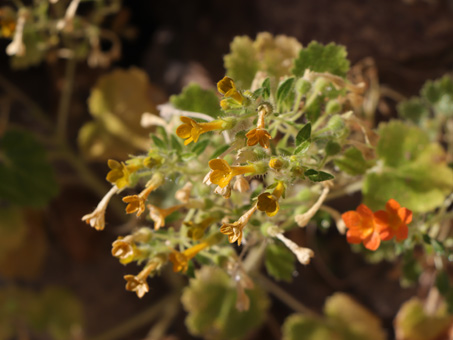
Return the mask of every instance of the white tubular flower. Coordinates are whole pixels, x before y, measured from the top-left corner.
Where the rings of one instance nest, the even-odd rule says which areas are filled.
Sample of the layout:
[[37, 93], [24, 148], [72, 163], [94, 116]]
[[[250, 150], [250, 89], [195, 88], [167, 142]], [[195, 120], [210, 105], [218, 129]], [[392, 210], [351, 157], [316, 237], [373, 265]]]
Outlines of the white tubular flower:
[[298, 225], [300, 227], [305, 227], [311, 219], [316, 213], [320, 208], [327, 196], [330, 190], [329, 184], [325, 184], [324, 188], [320, 196], [317, 201], [308, 211], [303, 214], [300, 214], [295, 216], [295, 221]]
[[64, 18], [60, 20], [57, 24], [57, 28], [58, 30], [62, 30], [67, 27], [71, 29], [73, 19], [75, 15], [80, 2], [80, 0], [72, 0], [67, 9]]
[[301, 264], [306, 265], [310, 263], [310, 258], [314, 257], [314, 253], [311, 249], [303, 247], [298, 246], [296, 243], [289, 239], [285, 237], [282, 233], [279, 233], [274, 236], [277, 238], [285, 244], [296, 256], [298, 260]]
[[93, 212], [82, 217], [82, 221], [84, 221], [92, 227], [99, 231], [104, 229], [105, 225], [105, 212], [111, 197], [116, 194], [119, 190], [117, 186], [113, 186], [107, 193], [99, 203], [95, 210]]
[[10, 56], [16, 55], [17, 56], [21, 56], [25, 55], [26, 49], [26, 48], [23, 42], [23, 33], [25, 22], [25, 13], [19, 11], [19, 15], [14, 33], [14, 36], [12, 41], [6, 48], [6, 54]]

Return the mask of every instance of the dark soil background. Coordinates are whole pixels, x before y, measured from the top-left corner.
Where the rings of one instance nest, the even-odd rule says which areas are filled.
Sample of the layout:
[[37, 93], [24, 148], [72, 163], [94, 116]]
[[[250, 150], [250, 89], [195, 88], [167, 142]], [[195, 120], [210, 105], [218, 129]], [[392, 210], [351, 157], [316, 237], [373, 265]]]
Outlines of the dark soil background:
[[[123, 56], [116, 66], [127, 67], [134, 65], [146, 69], [152, 83], [168, 95], [178, 93], [185, 84], [192, 80], [214, 85], [224, 74], [223, 57], [229, 50], [229, 44], [235, 35], [248, 35], [254, 39], [258, 32], [267, 31], [296, 37], [304, 46], [314, 39], [325, 44], [332, 41], [346, 46], [352, 65], [369, 56], [375, 60], [380, 83], [406, 96], [416, 95], [422, 84], [428, 79], [433, 79], [453, 70], [453, 1], [441, 0], [300, 0], [247, 0], [214, 1], [202, 0], [180, 1], [125, 0], [124, 5], [130, 14], [130, 23], [138, 29], [137, 40], [123, 42]], [[104, 232], [98, 233], [79, 220], [95, 207], [99, 199], [74, 179], [72, 184], [67, 178], [72, 176], [63, 165], [57, 164], [60, 175], [67, 177], [59, 195], [45, 212], [46, 230], [49, 246], [43, 270], [33, 286], [60, 285], [70, 288], [83, 303], [85, 315], [85, 334], [90, 337], [103, 333], [138, 313], [160, 298], [168, 288], [160, 279], [150, 280], [151, 291], [141, 301], [132, 293], [125, 291], [123, 275], [139, 271], [132, 265], [125, 267], [110, 255], [111, 243], [120, 233], [115, 228], [117, 217], [111, 212], [107, 217], [109, 224]], [[337, 291], [346, 291], [379, 316], [389, 334], [389, 339], [393, 338], [392, 321], [401, 303], [417, 293], [417, 288], [403, 289], [399, 286], [397, 265], [386, 263], [375, 265], [366, 264], [361, 256], [353, 254], [345, 240], [333, 229], [326, 234], [318, 235], [316, 231], [297, 231], [292, 237], [316, 247], [319, 260], [307, 267], [298, 267], [298, 275], [292, 284], [281, 284], [283, 288], [307, 306], [321, 312], [326, 297]], [[62, 75], [63, 65], [43, 65], [23, 71], [10, 71], [6, 55], [1, 54], [0, 72], [20, 87], [45, 108], [52, 118], [55, 114], [59, 96], [55, 85]], [[78, 130], [83, 122], [89, 120], [86, 103], [90, 88], [103, 70], [92, 70], [81, 64], [78, 73], [70, 121], [70, 134], [74, 147]], [[248, 339], [279, 339], [279, 326], [292, 311], [274, 299], [268, 322]], [[184, 312], [180, 313], [168, 331], [177, 339], [191, 339], [184, 327]], [[121, 339], [145, 339], [151, 323], [132, 331]], [[357, 195], [346, 202], [332, 202], [341, 210], [353, 209], [361, 200]], [[106, 165], [92, 165], [102, 178], [107, 171]], [[7, 44], [2, 40], [0, 45], [2, 52]]]

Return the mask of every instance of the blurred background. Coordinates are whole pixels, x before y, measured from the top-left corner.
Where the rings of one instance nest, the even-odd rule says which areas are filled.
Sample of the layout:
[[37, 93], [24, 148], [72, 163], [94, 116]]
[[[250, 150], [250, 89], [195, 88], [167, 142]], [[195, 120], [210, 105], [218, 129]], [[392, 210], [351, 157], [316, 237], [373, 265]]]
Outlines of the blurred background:
[[[77, 63], [72, 97], [70, 101], [67, 132], [68, 148], [77, 150], [81, 147], [77, 140], [80, 128], [92, 119], [87, 104], [90, 91], [100, 76], [115, 67], [126, 68], [134, 66], [144, 69], [152, 84], [150, 99], [154, 107], [167, 101], [170, 95], [179, 93], [184, 86], [194, 80], [206, 88], [213, 87], [224, 75], [223, 56], [229, 52], [229, 44], [236, 35], [247, 35], [254, 39], [257, 33], [265, 31], [295, 37], [305, 46], [314, 39], [322, 43], [334, 42], [346, 46], [351, 64], [360, 66], [371, 80], [380, 84], [381, 97], [375, 119], [385, 121], [396, 115], [395, 105], [399, 100], [416, 95], [425, 80], [438, 78], [453, 69], [453, 0], [330, 0], [306, 1], [285, 0], [177, 1], [123, 0], [120, 11], [105, 17], [102, 25], [113, 29], [121, 39], [121, 55], [108, 68], [91, 68], [85, 60]], [[108, 209], [106, 230], [98, 232], [81, 221], [81, 217], [94, 209], [101, 197], [100, 193], [110, 185], [104, 179], [108, 169], [105, 158], [97, 158], [82, 150], [83, 161], [105, 186], [90, 186], [73, 169], [70, 157], [63, 161], [52, 154], [62, 151], [54, 147], [47, 150], [56, 176], [58, 191], [44, 208], [21, 208], [20, 213], [12, 213], [13, 208], [4, 210], [3, 233], [0, 237], [0, 339], [146, 339], [154, 322], [147, 320], [147, 309], [169, 289], [166, 281], [158, 278], [149, 281], [151, 292], [141, 299], [124, 289], [123, 275], [139, 271], [133, 265], [123, 266], [110, 254], [112, 242], [121, 234], [124, 216], [113, 209]], [[299, 266], [292, 284], [280, 283], [281, 287], [311, 309], [321, 311], [326, 297], [337, 291], [347, 292], [380, 317], [390, 339], [394, 337], [392, 323], [400, 305], [411, 296], [424, 294], [417, 285], [401, 288], [399, 280], [400, 269], [397, 264], [387, 262], [371, 265], [365, 262], [362, 256], [353, 253], [343, 237], [333, 228], [323, 231], [312, 228], [304, 241], [312, 245], [319, 259], [306, 267]], [[50, 122], [55, 122], [64, 78], [64, 61], [50, 57], [26, 69], [11, 68], [10, 57], [3, 53], [11, 40], [0, 39], [0, 102], [4, 110], [9, 85], [17, 88], [40, 106]], [[292, 310], [277, 300], [273, 300], [269, 319], [262, 328], [250, 335], [249, 339], [278, 339], [280, 325]], [[22, 126], [39, 131], [45, 128], [33, 120], [19, 100], [9, 107], [9, 124]], [[184, 312], [181, 307], [168, 329], [169, 339], [191, 339], [184, 326]], [[21, 308], [34, 317], [35, 332], [17, 316], [10, 318], [10, 310], [22, 312]], [[361, 202], [361, 196], [353, 196], [350, 201], [332, 203], [341, 211], [354, 208]], [[91, 10], [91, 2], [80, 3], [78, 13]], [[118, 159], [125, 157], [130, 150], [119, 150], [114, 156]], [[17, 2], [4, 0], [0, 4], [12, 6]], [[12, 232], [5, 224], [18, 226]], [[8, 203], [0, 200], [0, 205], [9, 208]], [[17, 330], [11, 338], [10, 328]]]

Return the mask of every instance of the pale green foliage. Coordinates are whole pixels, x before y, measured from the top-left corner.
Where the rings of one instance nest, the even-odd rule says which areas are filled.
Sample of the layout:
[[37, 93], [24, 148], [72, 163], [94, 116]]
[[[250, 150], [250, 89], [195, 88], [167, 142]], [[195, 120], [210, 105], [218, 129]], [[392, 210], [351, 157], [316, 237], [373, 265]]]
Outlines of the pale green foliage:
[[446, 75], [439, 79], [434, 81], [430, 81], [426, 82], [421, 91], [421, 94], [424, 99], [433, 106], [436, 113], [441, 114], [447, 116], [453, 116], [453, 77], [450, 75]]
[[303, 338], [305, 340], [324, 340], [328, 339], [345, 340], [385, 340], [386, 338], [379, 321], [377, 317], [346, 294], [341, 293], [337, 293], [327, 299], [324, 309], [325, 318], [321, 319], [313, 316], [294, 314], [287, 319], [283, 327], [283, 340], [297, 340]]
[[357, 175], [364, 174], [368, 168], [372, 165], [372, 162], [366, 161], [363, 156], [363, 155], [358, 149], [354, 147], [349, 147], [343, 154], [343, 156], [338, 158], [334, 160], [335, 165], [339, 167], [343, 171], [348, 174], [353, 175]]
[[235, 80], [240, 88], [250, 88], [257, 71], [265, 72], [267, 76], [277, 79], [286, 75], [290, 75], [294, 59], [301, 48], [301, 44], [296, 39], [282, 35], [278, 35], [274, 37], [270, 34], [266, 32], [258, 34], [254, 43], [248, 36], [239, 36], [234, 39], [230, 46], [230, 53], [224, 57], [224, 64], [227, 71], [227, 75]]
[[429, 142], [429, 138], [424, 131], [416, 127], [407, 125], [397, 120], [386, 124], [381, 124], [379, 131], [381, 138], [378, 143], [377, 152], [379, 157], [383, 162], [384, 168], [378, 172], [369, 173], [365, 179], [363, 190], [365, 203], [372, 209], [378, 209], [384, 206], [386, 201], [391, 198], [395, 199], [403, 206], [415, 212], [426, 212], [440, 206], [446, 197], [453, 189], [453, 171], [445, 164], [445, 152], [439, 144]]
[[331, 43], [327, 45], [323, 45], [315, 41], [313, 41], [305, 48], [301, 50], [297, 58], [294, 62], [293, 74], [297, 76], [302, 76], [306, 69], [317, 72], [328, 72], [340, 76], [344, 78], [349, 69], [350, 64], [347, 58], [347, 52], [344, 46], [338, 45]]
[[213, 117], [219, 116], [222, 112], [220, 109], [219, 100], [214, 90], [208, 90], [202, 89], [199, 85], [195, 83], [191, 83], [182, 90], [181, 94], [171, 96], [170, 101], [173, 106], [181, 110], [197, 112], [203, 113]]
[[447, 333], [453, 322], [453, 317], [447, 313], [444, 305], [440, 308], [432, 315], [427, 315], [424, 309], [422, 302], [416, 298], [412, 298], [412, 299], [404, 303], [401, 307], [396, 318], [395, 323], [396, 332], [401, 340], [434, 340], [448, 338]]
[[252, 330], [257, 327], [263, 322], [269, 302], [263, 291], [257, 287], [245, 291], [250, 299], [250, 307], [248, 311], [239, 312], [235, 307], [236, 299], [236, 291], [235, 282], [222, 269], [206, 266], [195, 273], [195, 278], [190, 280], [189, 286], [183, 290], [182, 302], [188, 313], [186, 320], [186, 324], [189, 330], [193, 335], [202, 336], [207, 339], [230, 340], [243, 338]]
[[27, 206], [41, 207], [46, 205], [58, 192], [58, 186], [54, 176], [53, 170], [46, 158], [46, 154], [45, 150], [35, 138], [29, 133], [17, 130], [10, 130], [0, 137], [0, 179], [2, 184], [0, 186], [0, 198], [10, 203]]
[[292, 276], [295, 270], [295, 257], [293, 253], [286, 247], [282, 245], [278, 244], [271, 244], [266, 248], [265, 257], [265, 266], [268, 273], [270, 275], [276, 279], [289, 282], [292, 281]]
[[[100, 77], [91, 92], [88, 102], [90, 112], [95, 118], [95, 126], [92, 122], [87, 123], [89, 127], [82, 127], [79, 133], [78, 140], [79, 146], [88, 158], [96, 158], [100, 156], [105, 159], [115, 155], [124, 150], [123, 156], [133, 152], [141, 145], [146, 145], [146, 138], [151, 130], [140, 127], [140, 118], [144, 112], [154, 113], [158, 110], [150, 99], [151, 86], [145, 72], [137, 68], [131, 68], [127, 70], [117, 69]], [[112, 148], [117, 149], [104, 156], [103, 151]]]

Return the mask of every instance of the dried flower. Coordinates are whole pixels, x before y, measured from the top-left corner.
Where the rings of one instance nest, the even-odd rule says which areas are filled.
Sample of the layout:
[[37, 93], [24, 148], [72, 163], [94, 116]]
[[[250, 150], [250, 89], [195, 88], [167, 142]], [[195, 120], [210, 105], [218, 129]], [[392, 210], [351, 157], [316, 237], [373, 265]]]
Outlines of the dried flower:
[[113, 186], [107, 193], [99, 203], [95, 210], [93, 212], [82, 217], [82, 221], [84, 221], [92, 227], [98, 230], [103, 230], [105, 227], [105, 212], [111, 197], [119, 191], [117, 187]]
[[155, 173], [149, 182], [147, 183], [147, 187], [138, 195], [130, 195], [123, 198], [123, 202], [128, 203], [126, 209], [126, 213], [129, 214], [136, 212], [138, 218], [145, 210], [145, 203], [150, 193], [155, 190], [164, 183], [164, 176], [160, 173]]
[[175, 194], [175, 198], [179, 201], [183, 203], [188, 203], [190, 198], [192, 187], [193, 189], [193, 185], [191, 182], [187, 182], [181, 189], [177, 190]]
[[243, 234], [243, 230], [247, 224], [254, 212], [256, 211], [257, 207], [255, 204], [254, 206], [239, 218], [236, 222], [232, 223], [225, 223], [221, 226], [220, 231], [223, 234], [227, 235], [230, 243], [238, 242], [238, 245], [240, 245], [242, 241]]
[[250, 186], [248, 181], [245, 179], [243, 175], [240, 175], [236, 177], [236, 180], [233, 186], [233, 189], [238, 191], [242, 193], [246, 192], [250, 190]]
[[186, 204], [180, 204], [182, 205], [177, 205], [169, 208], [163, 209], [160, 208], [153, 205], [148, 205], [148, 208], [150, 212], [150, 217], [154, 222], [154, 229], [158, 231], [161, 227], [165, 226], [165, 218], [171, 214], [172, 213], [186, 206], [184, 205]]
[[136, 276], [132, 275], [125, 275], [124, 278], [127, 281], [126, 286], [126, 290], [135, 292], [140, 299], [149, 291], [149, 287], [146, 281], [149, 275], [155, 271], [159, 270], [164, 263], [166, 262], [166, 258], [162, 255], [158, 255], [151, 259], [142, 271]]

